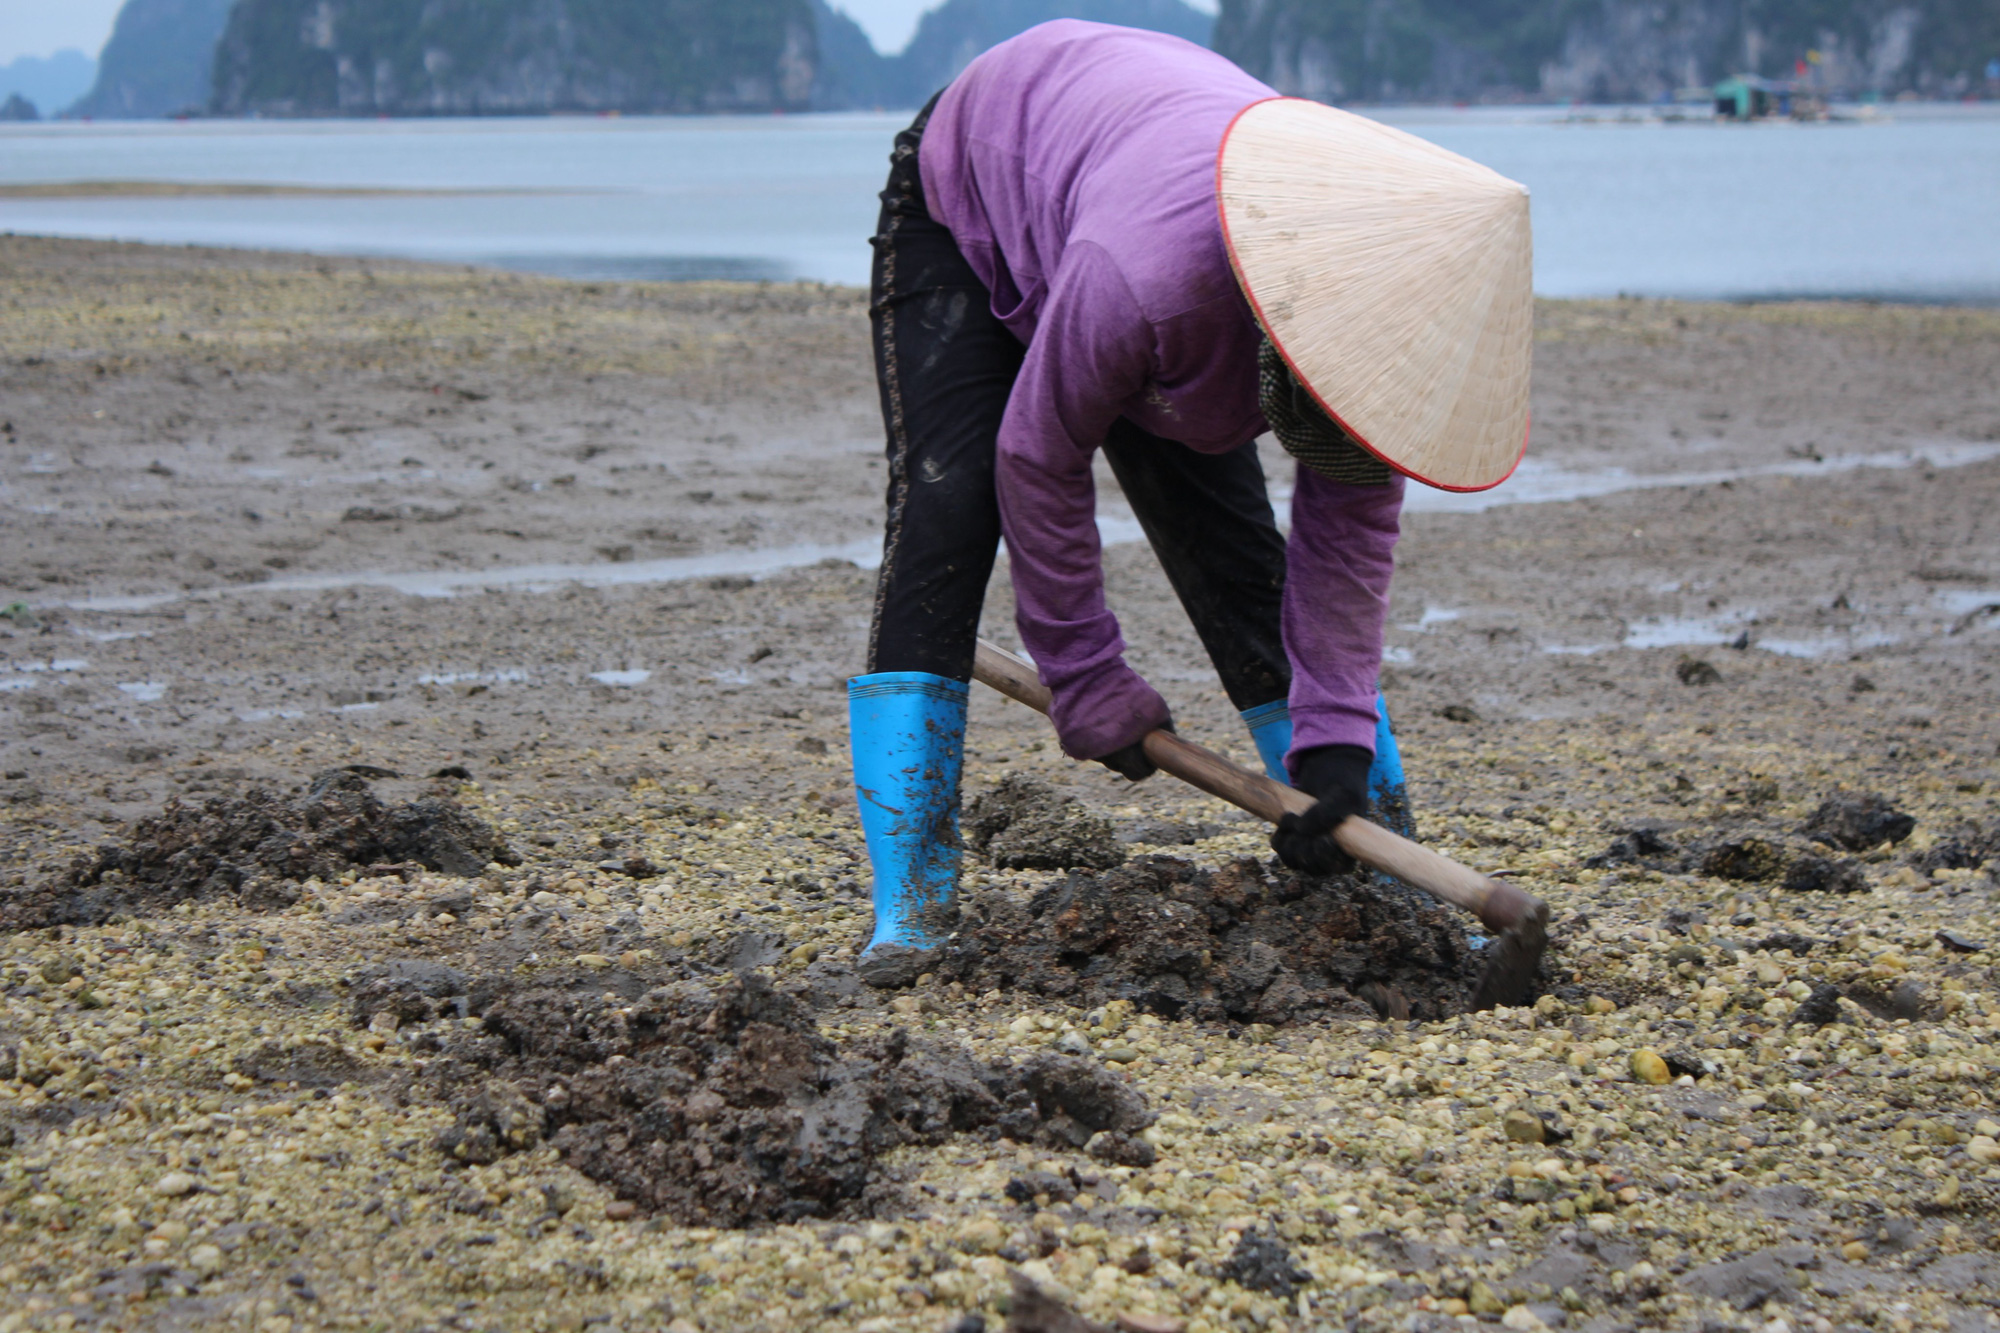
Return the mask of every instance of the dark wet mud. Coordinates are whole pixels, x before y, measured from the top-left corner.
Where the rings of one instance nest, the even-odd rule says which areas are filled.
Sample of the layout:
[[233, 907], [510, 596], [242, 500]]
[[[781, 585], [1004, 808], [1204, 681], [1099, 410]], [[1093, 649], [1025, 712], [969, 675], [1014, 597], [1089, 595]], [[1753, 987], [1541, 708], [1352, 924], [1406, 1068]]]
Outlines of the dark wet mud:
[[98, 925], [116, 916], [157, 914], [185, 901], [232, 897], [248, 910], [276, 910], [298, 901], [300, 882], [367, 866], [404, 865], [459, 876], [477, 875], [491, 862], [514, 864], [518, 860], [498, 832], [449, 797], [434, 795], [392, 804], [380, 800], [362, 775], [342, 768], [320, 772], [303, 791], [284, 795], [260, 788], [194, 805], [171, 800], [160, 814], [135, 821], [124, 838], [77, 857], [68, 868], [38, 885], [19, 888], [0, 896], [0, 929], [23, 929], [60, 925]]
[[1398, 883], [1366, 873], [1315, 880], [1244, 859], [1211, 871], [1174, 858], [1153, 856], [1102, 874], [1073, 874], [1026, 898], [998, 890], [972, 897], [936, 974], [980, 990], [1021, 990], [1081, 1004], [1124, 999], [1166, 1016], [1213, 1022], [1292, 1024], [1343, 1013], [1363, 1018], [1382, 1013], [1431, 1018], [1464, 1011], [1480, 970], [1481, 955], [1467, 935], [1464, 915]]
[[1009, 773], [997, 786], [979, 795], [967, 808], [963, 820], [965, 836], [971, 847], [1002, 869], [1110, 869], [1124, 862], [1126, 854], [1110, 821], [1041, 780], [1023, 773]]
[[[898, 1211], [895, 1184], [880, 1167], [881, 1154], [908, 1144], [937, 1144], [956, 1133], [1085, 1151], [1103, 1161], [1150, 1165], [1153, 1149], [1135, 1136], [1154, 1119], [1134, 1084], [1092, 1061], [1043, 1054], [1018, 1067], [987, 1065], [963, 1049], [899, 1031], [839, 1044], [819, 1033], [807, 1008], [753, 972], [719, 981], [692, 979], [656, 987], [635, 1000], [567, 988], [472, 982], [465, 1004], [485, 1020], [481, 1032], [448, 1026], [430, 1043], [440, 1056], [427, 1076], [458, 1117], [439, 1145], [455, 1161], [485, 1163], [548, 1140], [570, 1164], [645, 1210], [687, 1225], [725, 1226]], [[449, 988], [444, 977], [411, 978], [406, 990]]]

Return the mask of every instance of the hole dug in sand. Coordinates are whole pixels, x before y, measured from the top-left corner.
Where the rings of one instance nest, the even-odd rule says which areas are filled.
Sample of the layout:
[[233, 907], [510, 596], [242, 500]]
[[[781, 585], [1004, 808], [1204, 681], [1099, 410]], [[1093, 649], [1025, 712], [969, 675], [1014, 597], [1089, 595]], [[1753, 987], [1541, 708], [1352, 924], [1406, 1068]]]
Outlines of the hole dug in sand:
[[548, 1139], [574, 1167], [641, 1207], [681, 1224], [739, 1227], [761, 1222], [875, 1213], [896, 1208], [896, 1188], [878, 1164], [882, 1153], [907, 1144], [933, 1145], [961, 1132], [1084, 1151], [1102, 1160], [1142, 1166], [1154, 1160], [1151, 1146], [1135, 1136], [1154, 1120], [1141, 1093], [1126, 1079], [1091, 1061], [1044, 1054], [1017, 1068], [984, 1064], [965, 1050], [895, 1031], [839, 1044], [819, 1034], [806, 1008], [759, 976], [748, 973], [720, 982], [680, 981], [654, 988], [636, 1001], [517, 984], [482, 1004], [484, 1031], [449, 1028], [434, 1039], [441, 1055], [429, 1075], [458, 1118], [438, 1146], [459, 1161], [488, 1162]]

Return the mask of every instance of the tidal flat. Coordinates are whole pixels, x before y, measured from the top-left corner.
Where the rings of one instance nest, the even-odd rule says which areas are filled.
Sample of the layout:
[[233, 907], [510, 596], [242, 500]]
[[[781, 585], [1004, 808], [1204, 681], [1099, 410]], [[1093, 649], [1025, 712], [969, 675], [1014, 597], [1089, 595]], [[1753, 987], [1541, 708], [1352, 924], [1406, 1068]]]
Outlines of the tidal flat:
[[[966, 798], [1022, 773], [1106, 823], [1126, 866], [1073, 872], [967, 864], [968, 927], [1046, 919], [1077, 973], [954, 963], [895, 993], [858, 986], [850, 968], [868, 927], [866, 862], [846, 776], [844, 679], [862, 669], [872, 584], [865, 557], [884, 491], [864, 292], [816, 285], [579, 283], [389, 262], [0, 237], [0, 1186], [0, 1328], [938, 1330], [1088, 1328], [1014, 1287], [1022, 1275], [1079, 1318], [1129, 1330], [1760, 1329], [1985, 1329], [2000, 1295], [2000, 505], [2000, 312], [1865, 304], [1540, 303], [1532, 462], [1650, 483], [1573, 500], [1405, 516], [1384, 676], [1423, 841], [1550, 900], [1556, 940], [1533, 1007], [1392, 1020], [1275, 949], [1221, 948], [1181, 979], [1228, 1002], [1180, 1007], [1095, 984], [1139, 931], [1066, 909], [1151, 895], [1199, 906], [1218, 940], [1297, 901], [1253, 821], [1163, 777], [1136, 785], [1062, 757], [1039, 716], [974, 690]], [[1252, 751], [1148, 551], [1107, 545], [1108, 586], [1138, 667], [1170, 698], [1183, 732], [1247, 762]], [[988, 601], [987, 634], [1014, 645], [1004, 561]], [[861, 1118], [799, 1152], [801, 1124], [834, 1105]]]

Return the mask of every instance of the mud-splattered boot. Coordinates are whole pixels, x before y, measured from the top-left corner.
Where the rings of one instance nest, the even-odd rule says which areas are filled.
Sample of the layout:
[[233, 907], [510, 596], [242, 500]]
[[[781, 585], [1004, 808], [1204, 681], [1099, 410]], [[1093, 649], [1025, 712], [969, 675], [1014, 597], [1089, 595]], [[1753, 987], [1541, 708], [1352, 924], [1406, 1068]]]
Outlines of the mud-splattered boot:
[[[1368, 777], [1369, 793], [1377, 822], [1404, 837], [1415, 837], [1414, 821], [1399, 751], [1384, 698], [1377, 692], [1378, 721], [1374, 760]], [[1241, 716], [1248, 727], [1267, 775], [1278, 782], [1290, 785], [1291, 778], [1284, 759], [1291, 746], [1292, 730], [1288, 701], [1282, 699], [1241, 712]]]
[[1384, 827], [1406, 838], [1414, 839], [1416, 835], [1413, 809], [1409, 796], [1399, 748], [1385, 701], [1378, 691], [1378, 722], [1375, 741], [1375, 752], [1368, 779], [1370, 800], [1376, 820]]
[[946, 933], [955, 908], [961, 853], [958, 819], [968, 684], [928, 673], [894, 672], [860, 676], [849, 681], [850, 743], [858, 806], [873, 873], [874, 932], [857, 969], [868, 984], [887, 987], [909, 984], [923, 971]]

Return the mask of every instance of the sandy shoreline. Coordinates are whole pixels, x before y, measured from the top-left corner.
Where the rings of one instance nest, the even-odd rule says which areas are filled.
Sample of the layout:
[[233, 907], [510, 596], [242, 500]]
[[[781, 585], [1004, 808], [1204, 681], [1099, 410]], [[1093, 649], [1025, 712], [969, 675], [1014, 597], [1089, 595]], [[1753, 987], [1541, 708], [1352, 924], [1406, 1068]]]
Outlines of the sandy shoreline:
[[[1534, 460], [1574, 476], [1708, 474], [1705, 481], [1405, 519], [1386, 676], [1427, 840], [1544, 892], [1558, 908], [1567, 999], [1527, 1012], [1393, 1028], [1354, 1020], [1253, 1032], [1132, 1021], [1116, 1049], [1163, 1119], [1153, 1169], [967, 1139], [900, 1153], [901, 1199], [869, 1227], [813, 1221], [736, 1235], [633, 1220], [547, 1146], [468, 1171], [429, 1146], [450, 1115], [408, 1079], [426, 1057], [407, 1031], [370, 1046], [343, 998], [358, 959], [403, 956], [528, 973], [626, 945], [698, 957], [753, 926], [784, 936], [780, 981], [849, 957], [866, 910], [786, 886], [855, 878], [859, 840], [846, 797], [842, 680], [860, 665], [870, 576], [840, 558], [761, 576], [486, 584], [482, 570], [728, 559], [811, 544], [863, 551], [879, 516], [881, 466], [861, 292], [814, 286], [578, 284], [420, 265], [0, 239], [1, 602], [28, 604], [0, 627], [0, 888], [30, 885], [165, 802], [294, 785], [336, 763], [394, 769], [383, 794], [417, 796], [435, 771], [527, 858], [481, 877], [313, 882], [295, 907], [259, 915], [220, 902], [147, 921], [14, 934], [0, 949], [0, 1044], [35, 1052], [0, 1089], [15, 1148], [0, 1161], [0, 1320], [260, 1327], [578, 1327], [941, 1327], [994, 1303], [1021, 1262], [1099, 1320], [1148, 1309], [1190, 1328], [1443, 1327], [1461, 1306], [1595, 1329], [1759, 1323], [1975, 1328], [2000, 1289], [1992, 1211], [2000, 1177], [1976, 1139], [1993, 1105], [1995, 978], [1935, 932], [2000, 943], [1990, 873], [1923, 860], [1968, 824], [2000, 837], [1999, 612], [2000, 383], [2000, 313], [1936, 308], [1544, 303], [1538, 311]], [[1918, 821], [1909, 841], [1858, 856], [1868, 893], [1813, 894], [1661, 864], [1584, 864], [1637, 824], [1677, 844], [1790, 833], [1839, 787], [1879, 792]], [[1163, 780], [1136, 787], [1060, 759], [1036, 718], [977, 696], [967, 790], [1021, 768], [1054, 780], [1135, 837], [1169, 819], [1222, 830], [1171, 852], [1211, 867], [1261, 849], [1255, 830]], [[1046, 997], [926, 988], [891, 1007], [870, 997], [817, 1018], [842, 1040], [902, 1024], [1016, 1061], [1073, 1030], [1109, 1051], [1110, 1027]], [[1249, 750], [1143, 546], [1117, 545], [1106, 562], [1135, 663], [1172, 699], [1185, 731], [1245, 758]], [[1911, 979], [1926, 997], [1914, 1021], [1848, 1004], [1815, 1038], [1789, 1021], [1797, 989]], [[1249, 1224], [1272, 1226], [1312, 1277], [1302, 1304], [1218, 1276]], [[348, 1051], [349, 1077], [323, 1085], [243, 1072], [267, 1043]], [[1052, 1161], [1111, 1183], [1067, 1203], [1009, 1202], [1005, 1184]], [[334, 925], [363, 896], [471, 895], [471, 910]], [[1636, 1048], [1701, 1050], [1715, 1071], [1664, 1089], [1630, 1079]], [[1709, 1267], [1749, 1253], [1783, 1282], [1750, 1305]], [[1529, 1145], [1500, 1131], [1515, 1108], [1548, 1110], [1577, 1137]], [[448, 598], [348, 582], [373, 570], [456, 583]], [[638, 879], [597, 866], [641, 851], [661, 873]], [[1578, 1211], [1579, 1181], [1615, 1182], [1608, 1207]], [[1292, 1130], [1336, 1137], [1334, 1157], [1301, 1157]], [[1823, 472], [1814, 461], [1863, 456], [1910, 464]], [[1785, 932], [1818, 942], [1804, 956], [1753, 944]], [[184, 1196], [152, 1192], [169, 1171], [203, 1182]], [[978, 871], [1005, 892], [1052, 876]], [[576, 1203], [544, 1226], [543, 1184]], [[1001, 579], [988, 631], [1011, 640]], [[534, 891], [566, 899], [559, 922], [529, 904]]]

